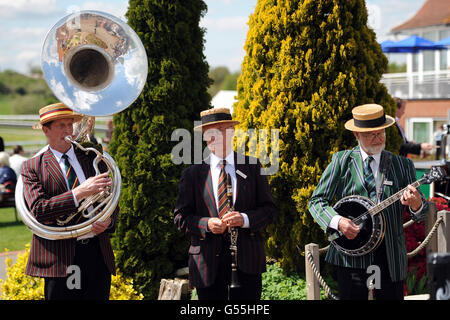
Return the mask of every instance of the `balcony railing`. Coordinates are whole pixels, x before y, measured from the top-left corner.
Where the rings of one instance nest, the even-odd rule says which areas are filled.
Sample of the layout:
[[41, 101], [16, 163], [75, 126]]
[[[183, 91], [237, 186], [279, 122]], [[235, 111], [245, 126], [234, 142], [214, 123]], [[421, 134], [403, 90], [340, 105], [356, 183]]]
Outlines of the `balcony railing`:
[[450, 70], [442, 70], [440, 71], [412, 72], [413, 73], [392, 73], [384, 74], [381, 81], [387, 88], [389, 92], [392, 96], [408, 99], [440, 99], [438, 98], [446, 99], [450, 98]]

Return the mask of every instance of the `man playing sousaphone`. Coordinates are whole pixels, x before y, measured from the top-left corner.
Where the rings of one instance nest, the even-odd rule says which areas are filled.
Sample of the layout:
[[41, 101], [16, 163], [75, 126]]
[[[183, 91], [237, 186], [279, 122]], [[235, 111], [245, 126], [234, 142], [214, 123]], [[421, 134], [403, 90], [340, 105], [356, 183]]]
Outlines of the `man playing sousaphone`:
[[[197, 289], [199, 300], [259, 300], [262, 292], [262, 274], [266, 269], [264, 242], [260, 231], [275, 220], [277, 212], [266, 177], [261, 174], [261, 163], [246, 156], [239, 157], [232, 149], [232, 138], [234, 134], [234, 126], [239, 123], [232, 118], [227, 108], [205, 110], [200, 114], [202, 124], [193, 129], [203, 131], [203, 136], [211, 153], [201, 164], [194, 164], [183, 171], [179, 184], [178, 198], [175, 207], [175, 223], [180, 231], [190, 236], [191, 244], [189, 251], [189, 280], [191, 285]], [[232, 276], [232, 253], [229, 245], [233, 242], [229, 235], [228, 228], [238, 228], [237, 247], [237, 277], [240, 287], [233, 289]], [[227, 186], [230, 182], [231, 196], [227, 197]], [[231, 181], [227, 182], [227, 174]]]
[[[87, 197], [107, 189], [112, 184], [107, 172], [97, 175], [92, 165], [95, 154], [82, 152], [64, 138], [73, 135], [73, 123], [80, 121], [82, 115], [76, 114], [69, 108], [60, 102], [39, 109], [40, 122], [33, 126], [34, 129], [41, 129], [47, 138], [49, 146], [47, 150], [24, 163], [21, 173], [23, 178], [24, 197], [30, 211], [38, 222], [47, 225], [56, 225], [57, 221], [76, 211], [81, 201]], [[25, 273], [31, 276], [45, 278], [45, 300], [73, 299], [80, 300], [85, 299], [108, 300], [111, 282], [111, 274], [115, 274], [115, 266], [114, 257], [110, 242], [109, 235], [114, 230], [119, 209], [117, 208], [111, 217], [102, 222], [98, 221], [92, 224], [92, 232], [81, 237], [62, 240], [49, 240], [33, 235], [30, 253]], [[80, 286], [70, 286], [67, 280], [70, 275], [78, 271], [81, 278]], [[100, 163], [99, 167], [102, 172], [106, 171], [105, 166]]]
[[345, 129], [352, 131], [359, 145], [351, 150], [340, 151], [334, 154], [330, 163], [323, 173], [309, 203], [309, 211], [321, 228], [329, 234], [340, 232], [345, 239], [352, 240], [361, 232], [360, 227], [349, 218], [339, 215], [331, 205], [336, 201], [348, 196], [355, 195], [363, 196], [377, 203], [405, 188], [400, 200], [385, 208], [380, 214], [384, 217], [386, 228], [385, 235], [376, 249], [360, 256], [343, 253], [331, 242], [325, 260], [335, 266], [338, 282], [340, 299], [368, 299], [367, 279], [372, 273], [367, 271], [370, 265], [378, 267], [381, 273], [381, 281], [375, 288], [375, 296], [377, 300], [403, 300], [403, 283], [407, 270], [407, 260], [403, 222], [403, 211], [406, 209], [415, 221], [424, 219], [427, 212], [427, 204], [420, 191], [410, 185], [416, 180], [415, 168], [411, 160], [393, 154], [384, 150], [386, 138], [385, 129], [396, 122], [393, 118], [385, 114], [382, 106], [375, 104], [367, 104], [356, 107], [352, 110], [353, 118], [345, 123]]

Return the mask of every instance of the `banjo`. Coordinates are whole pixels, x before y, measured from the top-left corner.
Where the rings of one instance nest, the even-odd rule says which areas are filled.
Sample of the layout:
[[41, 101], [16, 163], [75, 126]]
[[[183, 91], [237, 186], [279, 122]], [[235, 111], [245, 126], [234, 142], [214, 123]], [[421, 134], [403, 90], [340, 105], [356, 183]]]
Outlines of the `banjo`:
[[[366, 197], [355, 195], [345, 197], [338, 201], [333, 208], [338, 214], [352, 220], [355, 224], [359, 226], [360, 230], [357, 236], [351, 240], [343, 236], [342, 232], [334, 230], [328, 238], [338, 250], [347, 255], [352, 256], [361, 256], [369, 253], [377, 248], [383, 239], [386, 227], [384, 217], [380, 212], [401, 198], [407, 186], [378, 204]], [[445, 172], [443, 168], [439, 167], [432, 167], [430, 171], [422, 176], [422, 178], [411, 184], [414, 188], [418, 188], [421, 184], [429, 184], [435, 181], [439, 181], [445, 177]]]

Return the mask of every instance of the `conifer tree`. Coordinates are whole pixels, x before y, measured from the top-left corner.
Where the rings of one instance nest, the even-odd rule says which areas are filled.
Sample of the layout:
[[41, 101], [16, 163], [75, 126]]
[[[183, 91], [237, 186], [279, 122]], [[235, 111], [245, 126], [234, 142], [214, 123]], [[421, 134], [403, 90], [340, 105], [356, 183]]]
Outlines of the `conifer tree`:
[[[384, 106], [387, 114], [395, 115], [394, 103], [380, 79], [387, 66], [387, 60], [376, 40], [375, 32], [367, 26], [367, 12], [364, 0], [258, 0], [254, 13], [250, 16], [248, 33], [245, 45], [246, 54], [242, 67], [242, 74], [238, 81], [238, 101], [235, 107], [236, 118], [242, 122], [241, 129], [279, 129], [279, 168], [277, 173], [269, 177], [270, 185], [280, 212], [278, 220], [267, 229], [269, 238], [267, 242], [268, 254], [280, 260], [284, 269], [300, 271], [304, 268], [304, 260], [299, 251], [304, 251], [304, 245], [311, 242], [324, 246], [327, 242], [323, 231], [315, 224], [308, 211], [308, 201], [323, 171], [336, 151], [351, 148], [357, 144], [351, 132], [345, 130], [344, 123], [352, 117], [351, 109], [359, 104], [376, 103]], [[400, 141], [391, 127], [387, 132], [387, 149], [396, 150]]]
[[178, 128], [184, 128], [192, 131], [194, 120], [198, 120], [200, 111], [209, 108], [210, 97], [206, 92], [210, 82], [208, 75], [208, 67], [203, 54], [204, 30], [199, 27], [199, 21], [206, 11], [206, 4], [201, 0], [130, 0], [127, 15], [128, 23], [140, 37], [146, 49], [149, 66], [147, 82], [139, 98], [129, 108], [114, 116], [114, 130], [110, 150], [120, 169], [123, 183], [119, 205], [120, 209], [119, 221], [113, 241], [118, 267], [125, 276], [133, 278], [135, 287], [148, 299], [157, 298], [161, 277], [173, 277], [173, 272], [178, 268], [187, 266], [188, 239], [177, 231], [173, 221], [173, 211], [178, 190], [178, 182], [184, 165], [177, 165], [172, 161], [171, 152], [176, 143], [171, 141], [172, 132]]

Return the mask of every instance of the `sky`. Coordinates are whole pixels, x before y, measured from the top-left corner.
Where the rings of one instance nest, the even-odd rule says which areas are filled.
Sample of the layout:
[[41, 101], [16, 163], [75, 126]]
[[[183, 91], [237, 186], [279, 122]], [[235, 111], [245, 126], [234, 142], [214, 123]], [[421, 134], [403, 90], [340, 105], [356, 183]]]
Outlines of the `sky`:
[[[41, 50], [47, 33], [57, 21], [68, 14], [80, 10], [95, 10], [107, 12], [121, 19], [126, 22], [125, 14], [128, 7], [128, 0], [0, 0], [0, 71], [10, 69], [25, 73], [29, 71], [31, 66], [40, 66], [40, 60]], [[248, 18], [255, 8], [257, 0], [205, 0], [209, 9], [199, 24], [206, 29], [205, 42], [205, 56], [210, 67], [226, 66], [232, 72], [239, 71], [245, 54], [244, 46], [248, 28]], [[390, 29], [411, 18], [427, 0], [366, 0], [369, 16], [369, 24], [375, 31], [379, 42], [393, 38], [389, 33]]]

